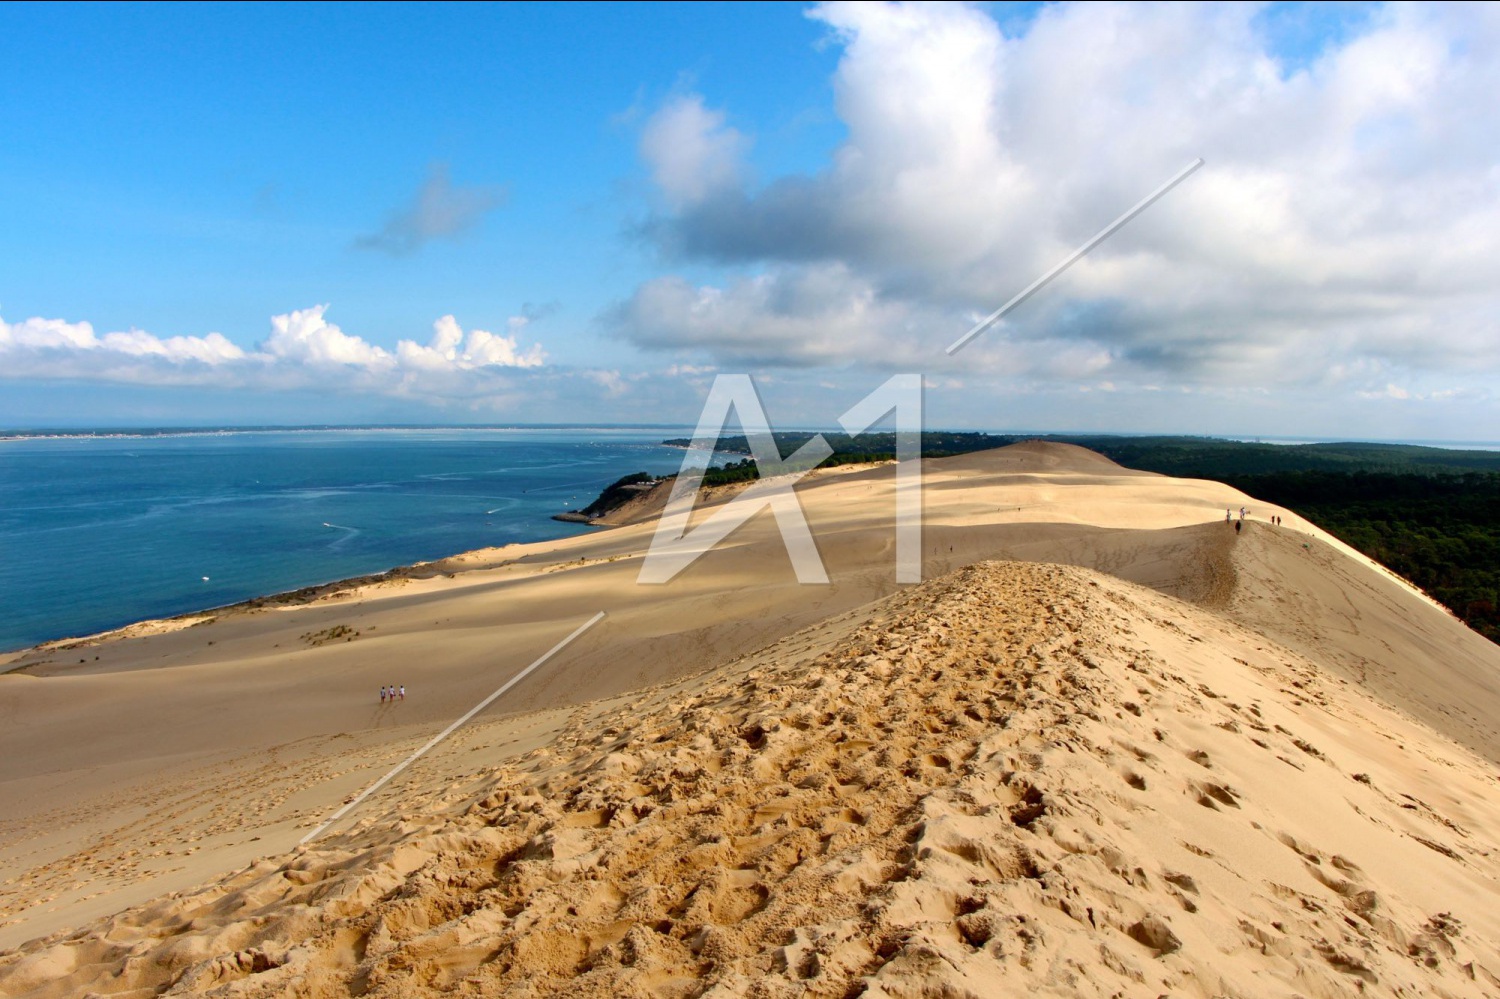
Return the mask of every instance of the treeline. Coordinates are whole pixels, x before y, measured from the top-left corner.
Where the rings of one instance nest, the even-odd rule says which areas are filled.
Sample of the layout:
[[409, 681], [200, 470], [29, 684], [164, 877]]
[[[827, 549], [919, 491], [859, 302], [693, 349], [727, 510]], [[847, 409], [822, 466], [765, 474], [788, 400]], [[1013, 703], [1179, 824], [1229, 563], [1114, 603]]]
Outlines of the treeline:
[[622, 505], [640, 492], [639, 487], [656, 482], [656, 477], [646, 472], [637, 472], [622, 477], [606, 487], [594, 501], [577, 513], [590, 518], [603, 516]]
[[[833, 450], [833, 455], [823, 462], [823, 466], [870, 461], [894, 460], [897, 452], [897, 441], [895, 432], [873, 432], [854, 436], [837, 432], [823, 432], [822, 436]], [[921, 434], [921, 453], [927, 457], [942, 457], [1001, 447], [1021, 441], [1036, 438], [975, 432], [926, 431]], [[786, 459], [818, 434], [806, 431], [776, 431], [773, 436], [782, 460]], [[716, 443], [715, 453], [721, 455], [750, 455], [752, 451], [744, 434], [720, 437]], [[687, 447], [693, 442], [688, 437], [663, 441], [668, 446]]]
[[[703, 478], [703, 484], [710, 486], [716, 486], [758, 479], [761, 471], [752, 457], [706, 469]], [[837, 452], [819, 463], [816, 467], [826, 468], [840, 465], [873, 463], [895, 460], [895, 452]], [[802, 470], [797, 466], [788, 466], [788, 471]]]
[[[1471, 471], [1500, 472], [1500, 452], [1455, 450], [1425, 446], [1353, 442], [1297, 445], [1268, 444], [1201, 437], [1163, 436], [1139, 437], [1093, 434], [1017, 435], [949, 431], [923, 431], [920, 446], [925, 457], [942, 457], [991, 449], [1031, 440], [1082, 445], [1124, 465], [1179, 476], [1221, 479], [1228, 475], [1308, 471], [1383, 472], [1431, 474], [1459, 474]], [[874, 456], [873, 460], [892, 460], [896, 451], [896, 435], [891, 432], [873, 432], [855, 436], [834, 432], [822, 433], [837, 458], [857, 454]], [[816, 435], [808, 431], [777, 431], [772, 435], [784, 460]], [[715, 450], [718, 455], [750, 455], [752, 450], [743, 434], [719, 438]], [[663, 443], [680, 447], [691, 446], [690, 438], [676, 438]]]
[[[823, 436], [834, 452], [816, 467], [894, 461], [897, 456], [897, 441], [895, 432], [874, 432], [855, 436], [834, 432], [823, 432]], [[921, 453], [926, 458], [944, 457], [1001, 447], [1028, 438], [975, 432], [954, 432], [939, 431], [921, 433]], [[716, 486], [758, 479], [761, 473], [752, 457], [724, 462], [705, 471], [703, 481], [705, 485]], [[772, 435], [781, 459], [786, 462], [805, 444], [817, 435], [813, 431], [778, 431]], [[718, 438], [714, 454], [721, 458], [731, 455], [751, 455], [751, 447], [745, 435], [732, 435]], [[688, 437], [663, 441], [668, 446], [689, 447], [692, 442]], [[802, 470], [798, 465], [788, 465], [788, 471]]]
[[1049, 438], [1090, 448], [1123, 465], [1180, 477], [1223, 479], [1235, 475], [1324, 471], [1331, 472], [1382, 472], [1425, 475], [1456, 474], [1473, 471], [1500, 472], [1500, 453], [1489, 451], [1465, 451], [1421, 446], [1353, 442], [1297, 445], [1284, 445], [1182, 437], [1121, 437], [1101, 435], [1076, 435]]

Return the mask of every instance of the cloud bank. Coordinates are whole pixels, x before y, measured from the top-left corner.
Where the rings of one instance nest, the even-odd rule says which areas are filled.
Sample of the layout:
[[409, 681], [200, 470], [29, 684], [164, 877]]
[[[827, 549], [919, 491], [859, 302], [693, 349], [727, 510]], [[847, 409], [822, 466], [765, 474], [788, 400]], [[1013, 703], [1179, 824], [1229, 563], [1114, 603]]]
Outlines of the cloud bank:
[[333, 392], [379, 394], [432, 401], [472, 399], [509, 388], [507, 374], [543, 367], [547, 355], [539, 342], [522, 349], [517, 340], [530, 320], [521, 316], [510, 318], [505, 335], [474, 328], [466, 332], [451, 314], [437, 320], [427, 344], [402, 338], [391, 351], [348, 333], [326, 319], [326, 304], [271, 317], [271, 334], [250, 351], [216, 332], [201, 336], [160, 337], [138, 330], [97, 334], [91, 323], [35, 318], [12, 324], [0, 319], [0, 379], [62, 379], [169, 386], [207, 386], [231, 389], [292, 390], [313, 388]]
[[[725, 267], [728, 277], [703, 282], [668, 275], [645, 283], [604, 315], [609, 329], [644, 348], [739, 365], [847, 365], [983, 372], [999, 377], [1143, 386], [1316, 387], [1366, 393], [1488, 392], [1500, 365], [1500, 149], [1492, 95], [1500, 90], [1500, 9], [1487, 6], [1381, 6], [1312, 53], [1286, 51], [1276, 9], [1257, 5], [1062, 4], [1047, 7], [1012, 37], [981, 9], [955, 5], [825, 3], [810, 10], [842, 52], [833, 83], [846, 137], [821, 170], [749, 183], [749, 140], [702, 94], [675, 94], [644, 124], [639, 151], [661, 196], [641, 231], [667, 262]], [[941, 348], [1198, 155], [1209, 165], [950, 362]]]

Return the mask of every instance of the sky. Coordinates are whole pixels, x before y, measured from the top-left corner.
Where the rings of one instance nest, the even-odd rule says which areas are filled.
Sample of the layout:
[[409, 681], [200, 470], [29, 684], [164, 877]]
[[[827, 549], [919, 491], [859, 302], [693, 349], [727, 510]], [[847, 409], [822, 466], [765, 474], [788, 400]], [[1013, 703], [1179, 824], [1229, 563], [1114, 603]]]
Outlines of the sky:
[[[894, 373], [923, 374], [928, 427], [1462, 440], [1500, 437], [1500, 6], [1433, 4], [569, 4], [546, 5], [4, 5], [0, 15], [0, 427], [360, 423], [694, 423], [717, 374], [752, 374], [773, 426], [829, 426]], [[1200, 157], [1205, 165], [960, 351], [944, 348], [1158, 186]]]

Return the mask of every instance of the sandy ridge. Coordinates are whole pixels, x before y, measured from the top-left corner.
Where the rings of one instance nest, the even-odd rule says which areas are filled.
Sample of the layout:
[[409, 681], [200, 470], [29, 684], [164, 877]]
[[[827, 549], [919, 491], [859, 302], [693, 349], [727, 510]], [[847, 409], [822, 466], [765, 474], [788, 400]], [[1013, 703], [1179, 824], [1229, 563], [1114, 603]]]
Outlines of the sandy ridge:
[[166, 899], [0, 959], [0, 989], [11, 995], [133, 994], [208, 995], [995, 995], [1490, 995], [1500, 988], [1500, 822], [1493, 769], [1297, 656], [1204, 610], [1100, 574], [1072, 567], [1003, 563], [972, 567], [877, 603], [855, 618], [867, 622], [817, 658], [798, 660], [783, 643], [724, 672], [680, 682], [601, 713], [582, 710], [552, 745], [504, 769], [402, 801], [399, 811], [281, 862], [267, 861], [201, 892]]

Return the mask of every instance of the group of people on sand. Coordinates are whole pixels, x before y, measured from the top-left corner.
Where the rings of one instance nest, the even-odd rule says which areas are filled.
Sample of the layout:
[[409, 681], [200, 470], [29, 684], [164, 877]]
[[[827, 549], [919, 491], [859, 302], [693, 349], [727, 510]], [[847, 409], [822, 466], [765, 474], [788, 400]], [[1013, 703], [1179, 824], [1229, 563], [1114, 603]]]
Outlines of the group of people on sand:
[[382, 704], [399, 700], [405, 701], [405, 687], [403, 683], [402, 685], [382, 685], [380, 693], [380, 700]]
[[[1240, 533], [1243, 524], [1250, 512], [1246, 507], [1242, 506], [1239, 510], [1239, 518], [1234, 523], [1236, 534]], [[1272, 515], [1270, 518], [1270, 523], [1275, 526], [1282, 526], [1282, 518], [1278, 515]], [[1234, 521], [1233, 512], [1230, 508], [1226, 508], [1225, 523]]]

